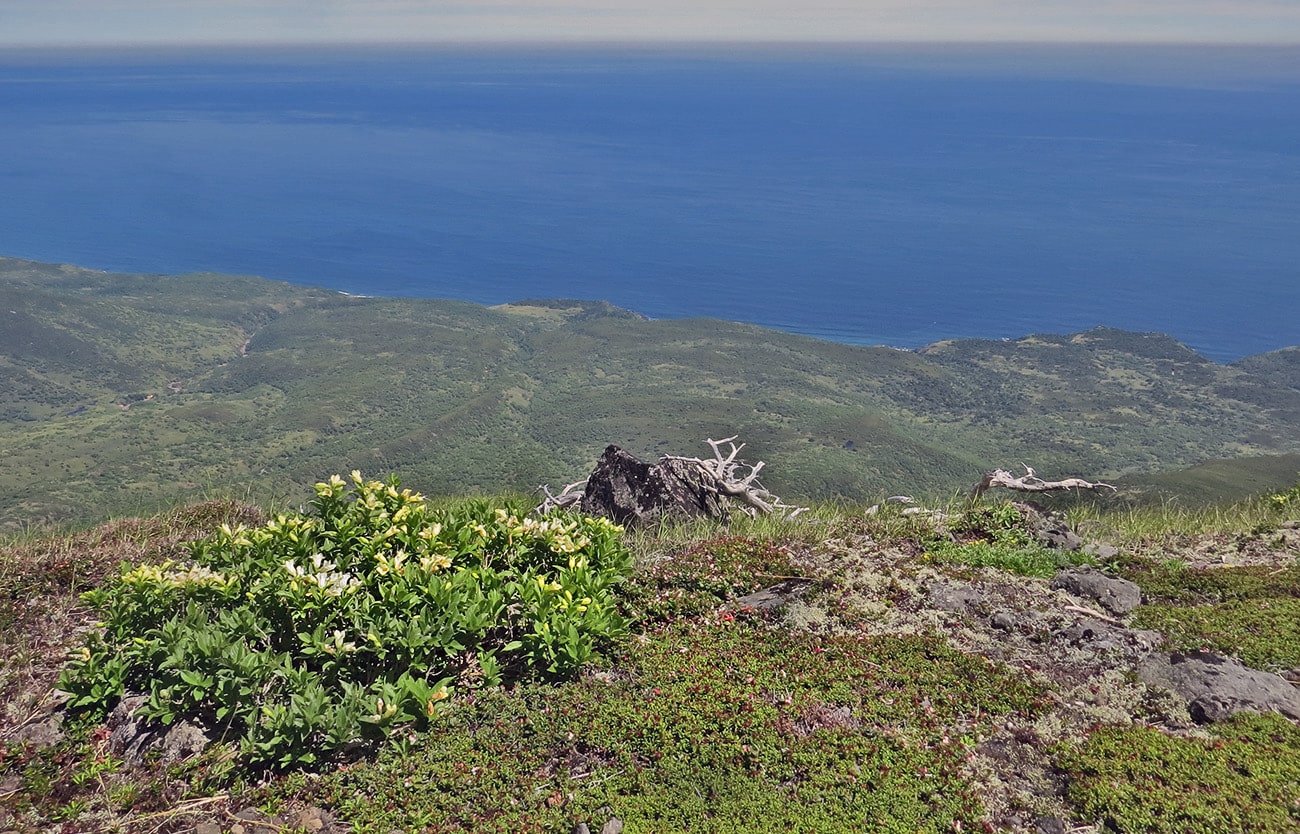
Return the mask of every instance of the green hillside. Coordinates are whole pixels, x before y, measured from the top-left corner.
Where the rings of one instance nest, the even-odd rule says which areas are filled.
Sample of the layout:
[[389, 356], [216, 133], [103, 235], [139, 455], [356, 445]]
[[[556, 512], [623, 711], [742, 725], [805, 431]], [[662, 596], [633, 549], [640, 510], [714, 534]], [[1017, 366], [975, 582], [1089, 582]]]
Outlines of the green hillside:
[[446, 300], [358, 298], [249, 277], [122, 275], [0, 258], [0, 386], [0, 449], [8, 476], [0, 485], [0, 524], [92, 519], [218, 493], [296, 502], [325, 474], [357, 468], [379, 475], [398, 470], [408, 482], [432, 494], [531, 488], [582, 478], [606, 444], [617, 443], [642, 456], [704, 453], [703, 438], [741, 434], [749, 460], [768, 460], [771, 489], [796, 499], [867, 498], [894, 492], [947, 492], [973, 482], [984, 469], [1027, 462], [1043, 473], [1111, 478], [1170, 470], [1212, 460], [1300, 453], [1300, 350], [1288, 349], [1223, 367], [1166, 337], [1100, 328], [1068, 336], [1031, 336], [1016, 341], [944, 341], [916, 351], [842, 345], [715, 319], [651, 321], [600, 302], [532, 301], [492, 308]]

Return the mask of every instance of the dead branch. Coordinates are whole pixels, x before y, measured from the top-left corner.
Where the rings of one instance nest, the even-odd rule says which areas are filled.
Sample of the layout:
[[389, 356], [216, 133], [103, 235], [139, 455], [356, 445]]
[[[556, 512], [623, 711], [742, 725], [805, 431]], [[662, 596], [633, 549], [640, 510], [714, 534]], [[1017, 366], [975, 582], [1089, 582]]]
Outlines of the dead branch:
[[[699, 458], [675, 456], [665, 456], [660, 460], [677, 460], [697, 465], [711, 482], [712, 487], [720, 494], [736, 499], [745, 505], [746, 512], [753, 516], [780, 512], [789, 518], [793, 518], [809, 509], [786, 504], [783, 500], [766, 489], [757, 480], [759, 472], [767, 465], [762, 460], [752, 465], [736, 458], [746, 444], [736, 444], [737, 435], [719, 440], [709, 438], [705, 441], [714, 451], [714, 459], [708, 460]], [[729, 448], [724, 455], [722, 444], [728, 444]]]
[[704, 515], [720, 519], [727, 517], [729, 503], [736, 502], [749, 516], [778, 513], [792, 519], [809, 509], [788, 504], [761, 485], [757, 477], [766, 465], [761, 461], [750, 465], [738, 457], [745, 444], [737, 444], [733, 436], [719, 440], [705, 440], [714, 453], [711, 459], [665, 455], [654, 465], [643, 463], [617, 446], [609, 445], [588, 478], [568, 485], [556, 494], [547, 484], [537, 487], [544, 499], [532, 510], [534, 514], [544, 515], [557, 510], [580, 508], [583, 512], [615, 518], [619, 523], [640, 523], [663, 514], [687, 516]]
[[985, 474], [979, 483], [975, 485], [971, 493], [971, 500], [979, 500], [988, 489], [1000, 487], [1015, 491], [1035, 493], [1068, 489], [1098, 489], [1103, 488], [1117, 491], [1115, 486], [1099, 482], [1094, 483], [1078, 478], [1068, 478], [1056, 481], [1047, 481], [1037, 476], [1033, 468], [1022, 463], [1027, 474], [1018, 477], [1003, 469], [997, 469]]
[[1110, 624], [1123, 627], [1125, 624], [1121, 621], [1106, 615], [1091, 608], [1073, 605], [1065, 605], [1062, 610], [1085, 615]]
[[580, 502], [584, 493], [581, 491], [577, 491], [580, 487], [585, 488], [588, 479], [584, 479], [565, 486], [558, 495], [551, 492], [549, 485], [541, 484], [538, 488], [545, 496], [544, 500], [533, 509], [533, 514], [544, 515], [556, 510], [566, 509]]

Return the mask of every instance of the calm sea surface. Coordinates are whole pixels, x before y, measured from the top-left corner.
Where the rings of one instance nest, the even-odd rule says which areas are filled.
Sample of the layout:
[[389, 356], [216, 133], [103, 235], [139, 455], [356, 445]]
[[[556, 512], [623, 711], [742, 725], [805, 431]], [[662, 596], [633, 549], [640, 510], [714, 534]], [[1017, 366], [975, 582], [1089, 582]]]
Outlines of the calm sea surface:
[[255, 274], [360, 294], [451, 297], [493, 304], [528, 297], [600, 298], [654, 317], [710, 316], [751, 322], [839, 341], [912, 347], [942, 338], [1074, 331], [1099, 324], [1168, 332], [1218, 361], [1300, 342], [1300, 50], [947, 50], [940, 48], [549, 50], [491, 48], [152, 52], [0, 52], [0, 254], [117, 270], [168, 273], [205, 270]]

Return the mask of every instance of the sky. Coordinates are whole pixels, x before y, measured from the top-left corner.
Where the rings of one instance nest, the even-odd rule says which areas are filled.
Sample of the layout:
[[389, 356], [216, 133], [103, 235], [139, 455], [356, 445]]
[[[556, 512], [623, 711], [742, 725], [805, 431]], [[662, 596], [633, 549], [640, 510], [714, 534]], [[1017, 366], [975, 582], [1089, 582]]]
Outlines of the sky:
[[1188, 43], [1300, 43], [1300, 0], [89, 0], [0, 0], [0, 45], [9, 46], [295, 42], [670, 41], [1056, 41]]

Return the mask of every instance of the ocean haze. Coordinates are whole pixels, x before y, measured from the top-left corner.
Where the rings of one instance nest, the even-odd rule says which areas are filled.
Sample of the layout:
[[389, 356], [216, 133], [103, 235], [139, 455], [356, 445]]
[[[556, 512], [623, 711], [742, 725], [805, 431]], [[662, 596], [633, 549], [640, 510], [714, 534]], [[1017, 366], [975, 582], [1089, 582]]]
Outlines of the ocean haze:
[[461, 298], [490, 304], [539, 296], [601, 298], [654, 317], [709, 316], [746, 321], [839, 341], [912, 347], [943, 338], [1071, 331], [1098, 325], [1168, 332], [1214, 359], [1227, 360], [1300, 342], [1293, 311], [1300, 307], [1300, 79], [1277, 68], [1300, 66], [1300, 48], [1246, 51], [1164, 47], [1160, 50], [896, 47], [742, 49], [357, 49], [0, 53], [0, 190], [0, 253], [123, 271], [249, 273], [362, 294]]

